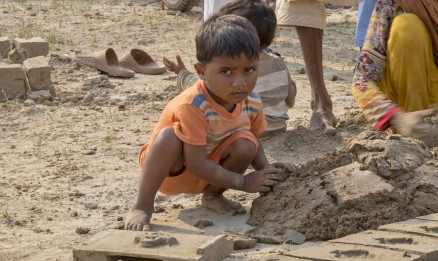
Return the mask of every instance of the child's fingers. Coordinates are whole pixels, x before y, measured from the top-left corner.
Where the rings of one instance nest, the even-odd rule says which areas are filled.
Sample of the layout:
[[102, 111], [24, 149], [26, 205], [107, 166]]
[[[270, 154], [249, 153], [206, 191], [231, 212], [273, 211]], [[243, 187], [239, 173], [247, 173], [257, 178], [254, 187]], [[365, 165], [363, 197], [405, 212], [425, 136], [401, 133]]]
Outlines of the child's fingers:
[[280, 175], [276, 174], [270, 174], [269, 179], [269, 180], [277, 182], [277, 181], [281, 181], [282, 179], [282, 177]]
[[287, 170], [288, 172], [292, 172], [292, 173], [297, 171], [298, 169], [294, 164], [279, 162], [275, 162], [277, 163], [273, 163], [272, 166], [276, 168], [279, 168]]
[[265, 181], [265, 185], [270, 186], [270, 187], [274, 186], [278, 184], [278, 181], [277, 181], [273, 179]]
[[180, 56], [181, 55], [176, 55], [176, 59], [179, 66], [184, 65], [184, 64]]
[[171, 67], [171, 63], [173, 63], [165, 57], [163, 57], [163, 63], [165, 66], [165, 67], [169, 69]]

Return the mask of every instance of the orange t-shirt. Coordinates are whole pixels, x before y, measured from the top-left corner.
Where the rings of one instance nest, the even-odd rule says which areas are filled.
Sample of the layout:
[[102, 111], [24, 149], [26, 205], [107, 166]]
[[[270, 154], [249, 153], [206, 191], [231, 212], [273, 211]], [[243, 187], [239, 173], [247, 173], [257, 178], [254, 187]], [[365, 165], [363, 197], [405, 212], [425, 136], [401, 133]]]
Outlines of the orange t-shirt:
[[233, 111], [229, 112], [221, 106], [215, 102], [208, 92], [204, 81], [200, 79], [197, 83], [180, 94], [169, 102], [164, 109], [157, 124], [152, 133], [150, 142], [141, 147], [139, 157], [140, 164], [141, 166], [149, 144], [153, 143], [158, 132], [163, 128], [169, 126], [173, 126], [176, 136], [185, 143], [193, 145], [206, 145], [207, 156], [224, 140], [239, 131], [249, 131], [256, 136], [262, 134], [266, 127], [266, 122], [260, 97], [254, 91], [244, 100], [235, 106]]

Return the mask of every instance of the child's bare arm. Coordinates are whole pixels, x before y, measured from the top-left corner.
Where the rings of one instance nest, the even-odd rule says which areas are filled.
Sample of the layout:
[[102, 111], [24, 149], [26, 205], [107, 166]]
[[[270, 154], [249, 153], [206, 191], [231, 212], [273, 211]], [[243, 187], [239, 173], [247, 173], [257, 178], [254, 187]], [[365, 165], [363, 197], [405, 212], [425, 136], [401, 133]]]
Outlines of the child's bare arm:
[[261, 170], [265, 168], [269, 165], [269, 163], [266, 156], [263, 148], [261, 143], [259, 141], [259, 146], [257, 152], [251, 165], [255, 170]]
[[195, 175], [218, 187], [229, 188], [252, 193], [257, 192], [263, 192], [270, 191], [272, 186], [276, 184], [278, 179], [279, 179], [276, 174], [280, 170], [273, 168], [267, 168], [260, 171], [255, 171], [245, 175], [227, 170], [218, 164], [208, 159], [205, 146], [201, 146], [186, 144], [184, 144], [184, 155], [187, 169]]
[[270, 164], [269, 163], [265, 154], [262, 146], [260, 142], [260, 144], [256, 155], [253, 160], [252, 167], [256, 170], [261, 170], [269, 167], [273, 167], [277, 169], [283, 169], [291, 173], [293, 173], [297, 172], [297, 168], [294, 164], [281, 162], [277, 162]]

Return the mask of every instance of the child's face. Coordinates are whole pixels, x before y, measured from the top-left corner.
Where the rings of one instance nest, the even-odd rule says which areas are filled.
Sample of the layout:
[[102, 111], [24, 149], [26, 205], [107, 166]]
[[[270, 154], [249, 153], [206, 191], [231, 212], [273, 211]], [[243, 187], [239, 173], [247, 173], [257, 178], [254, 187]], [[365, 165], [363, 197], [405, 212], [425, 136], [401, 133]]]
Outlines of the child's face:
[[235, 105], [245, 99], [254, 89], [258, 75], [258, 58], [249, 59], [245, 54], [242, 54], [238, 57], [216, 56], [208, 64], [202, 65], [198, 63], [195, 67], [201, 79], [205, 81], [210, 94], [216, 102], [229, 111], [233, 109]]

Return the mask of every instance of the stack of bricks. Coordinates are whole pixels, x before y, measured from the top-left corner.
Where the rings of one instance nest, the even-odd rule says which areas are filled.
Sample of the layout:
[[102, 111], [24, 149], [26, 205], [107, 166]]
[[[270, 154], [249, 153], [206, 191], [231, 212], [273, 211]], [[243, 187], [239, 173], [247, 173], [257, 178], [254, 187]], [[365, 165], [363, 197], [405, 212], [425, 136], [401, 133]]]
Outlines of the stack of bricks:
[[[26, 94], [35, 91], [49, 91], [52, 96], [55, 96], [55, 90], [51, 81], [51, 70], [46, 56], [49, 50], [49, 45], [47, 41], [39, 37], [29, 39], [15, 38], [12, 45], [7, 37], [0, 37], [0, 55], [4, 60], [9, 60], [9, 63], [0, 63], [0, 98], [5, 99], [10, 99], [26, 97]], [[19, 63], [11, 63], [12, 59], [8, 59], [8, 55], [10, 56], [15, 50], [23, 50], [26, 55], [23, 64]]]

